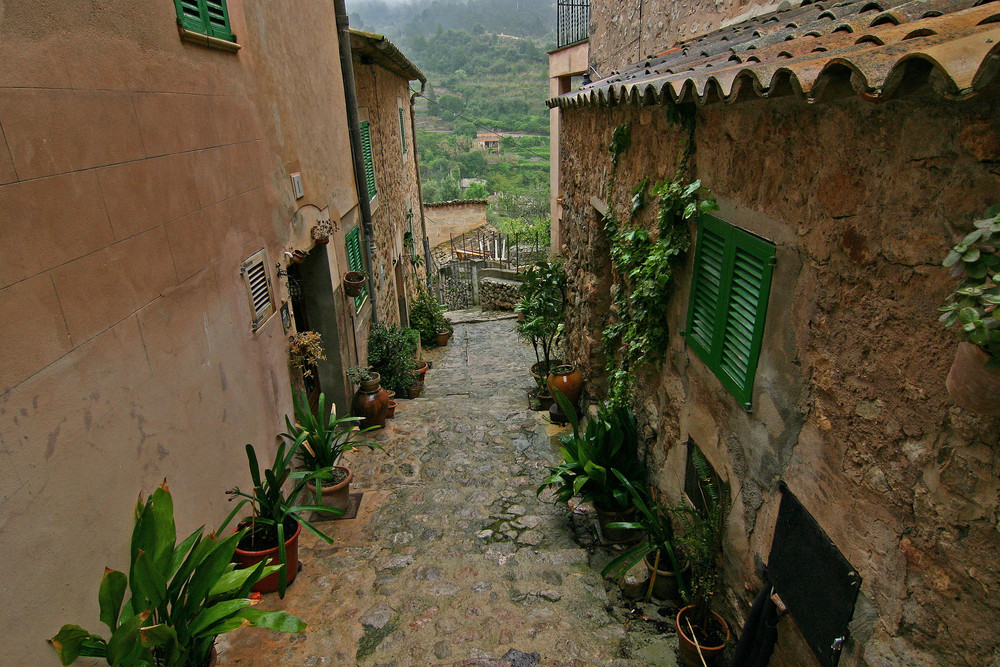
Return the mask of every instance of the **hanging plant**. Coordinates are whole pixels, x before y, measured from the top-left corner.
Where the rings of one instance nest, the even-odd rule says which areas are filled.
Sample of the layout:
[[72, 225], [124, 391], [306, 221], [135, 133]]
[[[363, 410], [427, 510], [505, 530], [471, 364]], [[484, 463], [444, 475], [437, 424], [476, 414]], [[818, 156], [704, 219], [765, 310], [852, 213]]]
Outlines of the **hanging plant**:
[[333, 228], [331, 222], [328, 220], [320, 220], [313, 227], [311, 231], [311, 235], [313, 239], [317, 244], [323, 245], [328, 244], [333, 233]]
[[322, 345], [321, 335], [315, 331], [294, 332], [290, 337], [289, 352], [292, 363], [300, 369], [304, 377], [311, 377], [313, 369], [318, 361], [325, 360], [326, 358]]

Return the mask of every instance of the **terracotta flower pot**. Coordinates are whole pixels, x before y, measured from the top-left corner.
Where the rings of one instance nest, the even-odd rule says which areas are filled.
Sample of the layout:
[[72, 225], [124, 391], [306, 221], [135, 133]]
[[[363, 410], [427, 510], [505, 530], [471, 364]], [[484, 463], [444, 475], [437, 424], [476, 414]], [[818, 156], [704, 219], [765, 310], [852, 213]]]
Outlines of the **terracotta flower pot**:
[[422, 382], [415, 382], [408, 390], [408, 399], [414, 399], [418, 398], [422, 391], [424, 386]]
[[291, 252], [292, 258], [293, 263], [303, 263], [308, 257], [308, 253], [304, 251], [300, 250], [295, 250]]
[[388, 405], [387, 415], [387, 419], [391, 419], [394, 418], [396, 408], [398, 405], [395, 400], [390, 399]]
[[449, 336], [449, 331], [443, 331], [441, 332], [437, 332], [437, 344], [439, 347], [447, 345]]
[[330, 243], [330, 238], [331, 237], [327, 236], [326, 237], [318, 238], [314, 238], [315, 245], [319, 245], [324, 246]]
[[537, 397], [540, 405], [539, 410], [542, 411], [546, 411], [550, 409], [554, 402], [554, 398], [550, 395], [546, 394], [543, 390], [539, 390]]
[[425, 380], [425, 375], [429, 367], [428, 362], [419, 361], [417, 362], [418, 366], [412, 371], [413, 374], [418, 376], [417, 381], [421, 384], [423, 384]]
[[[723, 631], [724, 639], [722, 643], [716, 646], [704, 646], [699, 643], [697, 649], [690, 635], [687, 618], [690, 611], [695, 607], [687, 606], [678, 611], [676, 619], [677, 631], [681, 662], [687, 667], [701, 667], [702, 663], [698, 653], [698, 648], [706, 663], [711, 663], [712, 659], [723, 652], [730, 638], [730, 633], [728, 625], [723, 618], [716, 613], [711, 613]], [[699, 627], [694, 625], [696, 633], [700, 631]]]
[[554, 390], [557, 390], [566, 396], [570, 403], [575, 407], [582, 392], [583, 384], [582, 375], [573, 365], [564, 365], [554, 366], [547, 378], [547, 385], [550, 394], [554, 395]]
[[[530, 367], [529, 371], [532, 376], [536, 381], [536, 383], [541, 379], [541, 375], [539, 373], [539, 367], [543, 362], [537, 362]], [[562, 364], [562, 360], [554, 359], [550, 361], [550, 368], [554, 368]]]
[[[269, 559], [269, 565], [278, 565], [278, 554], [279, 550], [277, 546], [270, 549], [258, 551], [244, 550], [236, 547], [234, 559], [243, 568], [254, 566], [265, 559]], [[298, 555], [297, 550], [299, 537], [301, 530], [301, 525], [296, 522], [296, 529], [291, 537], [286, 540], [285, 547], [287, 564], [286, 569], [287, 577], [286, 582], [289, 586], [295, 579], [298, 569]], [[255, 592], [266, 593], [278, 591], [278, 578], [281, 572], [276, 572], [261, 580], [251, 588]]]
[[362, 383], [353, 398], [351, 407], [353, 416], [361, 417], [360, 428], [364, 429], [373, 426], [384, 427], [387, 415], [389, 399], [387, 392], [379, 385], [380, 379], [377, 373], [373, 379]]
[[989, 415], [1000, 415], [1000, 368], [986, 368], [985, 364], [991, 357], [980, 347], [964, 340], [959, 345], [952, 365], [946, 381], [947, 390], [952, 399], [961, 407], [975, 413]]
[[[656, 569], [656, 577], [653, 583], [653, 595], [662, 600], [681, 600], [680, 593], [675, 573], [668, 569], [670, 565], [668, 555], [661, 552], [659, 565]], [[654, 570], [655, 553], [644, 556], [644, 563], [651, 576]], [[686, 576], [690, 569], [689, 561], [685, 561], [681, 567], [681, 576]]]
[[[346, 472], [346, 478], [338, 484], [321, 486], [321, 505], [335, 508], [346, 511], [350, 503], [350, 484], [353, 479], [353, 474], [351, 470], [345, 466], [338, 466], [333, 467], [342, 470]], [[315, 485], [311, 483], [306, 484], [308, 504], [315, 504], [315, 495], [316, 489]], [[330, 518], [334, 515], [317, 513], [322, 518]]]
[[626, 522], [633, 521], [636, 509], [634, 505], [624, 510], [607, 510], [595, 507], [602, 535], [608, 543], [621, 543], [636, 542], [642, 535], [642, 531], [637, 529], [609, 528], [607, 524], [618, 522]]
[[349, 297], [359, 297], [362, 292], [366, 278], [365, 274], [357, 271], [349, 271], [345, 273], [343, 280], [345, 292]]

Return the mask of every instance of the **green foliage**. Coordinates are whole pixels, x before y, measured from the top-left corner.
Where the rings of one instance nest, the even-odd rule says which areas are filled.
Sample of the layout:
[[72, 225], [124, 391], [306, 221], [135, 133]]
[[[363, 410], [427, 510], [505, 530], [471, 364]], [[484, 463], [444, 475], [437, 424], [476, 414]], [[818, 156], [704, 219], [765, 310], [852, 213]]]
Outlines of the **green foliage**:
[[704, 212], [716, 209], [717, 205], [699, 180], [687, 184], [679, 179], [660, 183], [653, 187], [651, 194], [658, 199], [655, 233], [635, 224], [635, 219], [646, 206], [648, 178], [633, 189], [632, 212], [628, 225], [621, 225], [611, 213], [605, 218], [605, 230], [609, 243], [615, 279], [612, 289], [612, 317], [603, 332], [603, 341], [609, 361], [610, 388], [609, 399], [616, 404], [627, 401], [631, 393], [633, 379], [632, 368], [641, 363], [660, 364], [670, 341], [666, 308], [673, 291], [672, 275], [675, 267], [689, 247], [688, 223]]
[[565, 299], [566, 277], [561, 259], [550, 263], [544, 260], [539, 262], [525, 273], [523, 282], [519, 287], [520, 301], [514, 308], [524, 318], [516, 326], [517, 334], [532, 344], [538, 364], [539, 388], [543, 388], [550, 369], [556, 345], [562, 332], [565, 319]]
[[[295, 424], [285, 415], [286, 432], [279, 435], [291, 444], [297, 441], [302, 442], [297, 457], [307, 470], [320, 471], [330, 470], [339, 460], [343, 453], [360, 447], [384, 449], [376, 442], [360, 438], [363, 434], [377, 429], [374, 426], [359, 431], [356, 424], [363, 418], [357, 417], [337, 417], [336, 406], [332, 406], [328, 417], [319, 418], [311, 410], [305, 395], [296, 392], [293, 396]], [[317, 415], [325, 415], [325, 395], [321, 393], [318, 400]], [[316, 484], [316, 505], [321, 503], [321, 484]]]
[[348, 378], [354, 385], [360, 385], [363, 383], [371, 381], [375, 376], [375, 371], [369, 366], [359, 366], [350, 367], [346, 372]]
[[368, 343], [368, 359], [373, 369], [381, 375], [381, 385], [385, 388], [401, 395], [407, 391], [413, 382], [411, 372], [416, 356], [416, 348], [412, 341], [411, 330], [402, 328], [397, 325], [389, 325], [379, 322], [372, 326]]
[[424, 347], [435, 347], [437, 343], [437, 333], [442, 331], [453, 332], [453, 324], [444, 316], [445, 307], [437, 301], [423, 285], [421, 285], [415, 302], [410, 311], [410, 324], [420, 335], [420, 339]]
[[[261, 473], [255, 449], [251, 444], [245, 445], [253, 487], [249, 494], [235, 486], [227, 492], [231, 500], [240, 497], [244, 498], [234, 509], [232, 515], [249, 502], [253, 515], [243, 523], [249, 525], [249, 549], [254, 550], [264, 550], [277, 547], [281, 570], [278, 577], [278, 594], [283, 598], [287, 582], [287, 558], [285, 542], [292, 535], [286, 535], [286, 528], [297, 522], [329, 544], [333, 540], [303, 518], [302, 513], [309, 511], [331, 514], [343, 514], [343, 510], [319, 505], [297, 505], [293, 503], [308, 483], [318, 484], [332, 472], [329, 468], [292, 472], [292, 463], [308, 434], [302, 431], [287, 448], [284, 442], [279, 443], [272, 466]], [[291, 479], [291, 492], [285, 493], [284, 485]]]
[[[129, 575], [106, 568], [99, 588], [100, 620], [112, 631], [109, 640], [74, 625], [64, 625], [56, 636], [49, 640], [63, 665], [69, 665], [79, 657], [104, 658], [109, 665], [130, 667], [205, 667], [216, 636], [243, 627], [258, 627], [283, 632], [302, 632], [306, 625], [286, 612], [262, 612], [252, 608], [253, 602], [249, 597], [251, 586], [281, 568], [261, 563], [255, 567], [236, 570], [232, 560], [235, 549], [245, 530], [220, 538], [232, 515], [215, 532], [205, 536], [201, 527], [177, 545], [172, 499], [165, 481], [144, 503], [140, 497], [135, 510], [135, 522], [131, 542]], [[125, 601], [127, 591], [132, 597]]]
[[609, 146], [609, 151], [612, 155], [612, 160], [613, 168], [617, 166], [619, 158], [623, 154], [630, 148], [631, 142], [631, 121], [617, 126], [613, 132], [611, 142]]
[[1000, 368], [1000, 285], [1000, 207], [994, 207], [988, 213], [988, 218], [974, 222], [975, 229], [950, 251], [942, 265], [950, 269], [953, 277], [962, 277], [960, 284], [948, 297], [946, 305], [939, 308], [942, 313], [940, 319], [947, 326], [960, 322], [965, 335], [970, 342], [983, 348], [991, 357], [986, 367]]
[[580, 496], [583, 502], [592, 501], [597, 508], [604, 510], [623, 509], [629, 507], [628, 480], [644, 480], [645, 470], [638, 457], [638, 434], [634, 416], [628, 407], [602, 406], [594, 419], [589, 420], [585, 432], [580, 433], [578, 417], [574, 407], [557, 389], [554, 396], [573, 426], [573, 435], [563, 436], [561, 449], [562, 461], [558, 466], [548, 468], [550, 474], [537, 490], [538, 495], [547, 487], [553, 488], [557, 502], [567, 502], [574, 496]]
[[474, 181], [466, 190], [464, 194], [464, 199], [471, 200], [482, 199], [486, 199], [490, 194], [485, 185]]

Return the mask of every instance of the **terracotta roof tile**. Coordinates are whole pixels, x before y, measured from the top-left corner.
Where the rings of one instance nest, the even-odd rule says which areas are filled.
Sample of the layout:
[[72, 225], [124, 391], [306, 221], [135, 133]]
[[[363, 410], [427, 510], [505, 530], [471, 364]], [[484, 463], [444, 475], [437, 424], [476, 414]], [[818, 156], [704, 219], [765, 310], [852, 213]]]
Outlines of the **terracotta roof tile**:
[[702, 103], [721, 100], [731, 102], [749, 95], [768, 97], [793, 93], [814, 101], [834, 81], [848, 81], [857, 93], [874, 100], [895, 93], [913, 67], [931, 68], [930, 81], [941, 95], [954, 100], [970, 97], [995, 78], [1000, 67], [1000, 2], [992, 1], [977, 5], [976, 0], [912, 0], [908, 2], [885, 0], [859, 0], [836, 4], [819, 2], [750, 19], [689, 41], [659, 55], [628, 66], [606, 78], [549, 101], [550, 106], [568, 107], [629, 101], [651, 104], [695, 101]]

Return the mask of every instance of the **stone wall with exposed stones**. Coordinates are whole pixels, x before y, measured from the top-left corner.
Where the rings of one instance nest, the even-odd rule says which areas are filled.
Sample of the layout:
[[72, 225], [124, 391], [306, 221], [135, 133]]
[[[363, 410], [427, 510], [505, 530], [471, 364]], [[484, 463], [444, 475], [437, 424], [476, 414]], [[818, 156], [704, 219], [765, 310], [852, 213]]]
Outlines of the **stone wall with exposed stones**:
[[[768, 560], [779, 501], [778, 482], [783, 479], [863, 578], [852, 635], [840, 665], [991, 665], [1000, 657], [1000, 536], [997, 525], [1000, 502], [1000, 420], [970, 414], [950, 403], [944, 384], [958, 336], [938, 323], [936, 309], [955, 284], [939, 264], [948, 249], [1000, 195], [1000, 89], [995, 85], [968, 102], [943, 101], [925, 85], [905, 98], [874, 105], [854, 97], [810, 105], [790, 98], [697, 108], [696, 146], [689, 177], [702, 179], [723, 205], [718, 217], [775, 242], [777, 259], [751, 409], [746, 413], [679, 334], [685, 325], [693, 257], [690, 251], [674, 275], [674, 297], [663, 306], [672, 328], [664, 367], [638, 374], [637, 413], [649, 442], [648, 455], [657, 486], [673, 501], [680, 497], [688, 439], [697, 443], [720, 474], [732, 482], [734, 501], [726, 536], [727, 593], [718, 606], [738, 628], [760, 583], [758, 565]], [[564, 109], [562, 138], [563, 246], [569, 281], [568, 356], [583, 368], [591, 398], [602, 398], [604, 358], [600, 334], [609, 317], [612, 272], [600, 215], [590, 202], [595, 196], [626, 219], [633, 187], [647, 177], [654, 183], [672, 176], [684, 131], [668, 122], [664, 107]], [[779, 649], [771, 665], [815, 665], [791, 618], [780, 622]], [[608, 146], [615, 126], [631, 120], [633, 144], [613, 173]], [[652, 229], [655, 206], [648, 206], [640, 219]]]
[[491, 310], [496, 311], [502, 310], [507, 311], [513, 310], [520, 298], [518, 293], [519, 281], [493, 277], [482, 277], [479, 282], [479, 293], [481, 308], [485, 311]]

